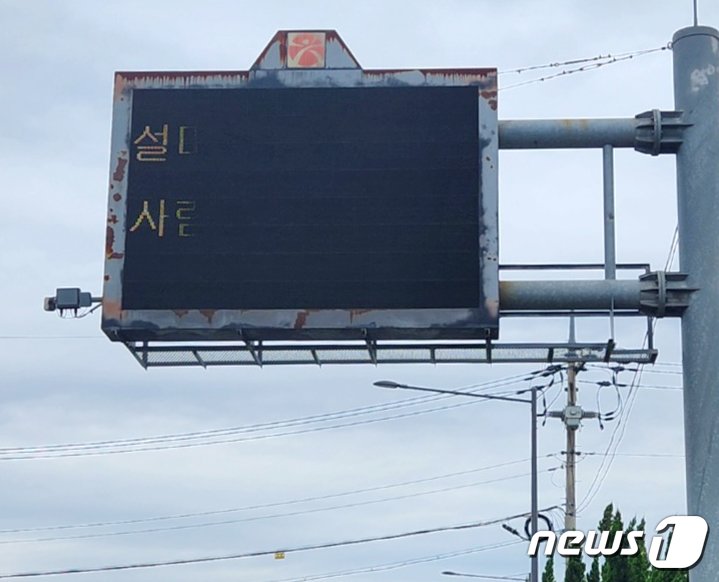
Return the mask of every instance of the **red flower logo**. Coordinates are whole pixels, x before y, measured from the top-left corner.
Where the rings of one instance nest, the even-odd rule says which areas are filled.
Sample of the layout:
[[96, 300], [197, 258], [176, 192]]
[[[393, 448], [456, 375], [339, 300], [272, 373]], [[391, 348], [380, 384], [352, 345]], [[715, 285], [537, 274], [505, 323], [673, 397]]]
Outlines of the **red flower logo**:
[[303, 33], [288, 33], [287, 37], [288, 55], [287, 66], [291, 68], [321, 68], [325, 66], [325, 33]]

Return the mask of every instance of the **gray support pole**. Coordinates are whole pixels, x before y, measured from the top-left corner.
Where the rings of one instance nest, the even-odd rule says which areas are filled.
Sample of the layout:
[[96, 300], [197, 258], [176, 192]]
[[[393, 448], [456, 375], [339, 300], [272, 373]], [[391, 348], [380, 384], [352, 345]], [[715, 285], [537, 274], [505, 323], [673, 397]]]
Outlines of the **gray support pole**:
[[702, 562], [690, 573], [691, 582], [716, 582], [719, 571], [719, 419], [719, 130], [719, 30], [704, 26], [681, 29], [673, 38], [675, 105], [684, 112], [684, 121], [693, 125], [685, 131], [684, 139], [677, 156], [677, 188], [681, 269], [688, 274], [688, 284], [699, 289], [691, 298], [682, 320], [685, 441], [688, 512], [705, 518], [709, 525], [709, 537]]
[[[565, 522], [565, 530], [576, 530], [576, 430], [568, 426], [565, 421], [567, 457], [565, 476], [566, 478], [566, 499]], [[576, 406], [576, 370], [573, 364], [570, 364], [567, 370], [568, 389], [567, 390], [567, 407]]]
[[[531, 534], [534, 535], [538, 530], [538, 473], [537, 460], [538, 456], [537, 437], [537, 387], [531, 388]], [[539, 558], [537, 552], [531, 559], [531, 575], [530, 580], [533, 582], [539, 582]]]
[[614, 169], [613, 146], [609, 145], [605, 145], [603, 149], [603, 182], [604, 204], [604, 239], [605, 279], [612, 280], [616, 278], [615, 223], [614, 198]]

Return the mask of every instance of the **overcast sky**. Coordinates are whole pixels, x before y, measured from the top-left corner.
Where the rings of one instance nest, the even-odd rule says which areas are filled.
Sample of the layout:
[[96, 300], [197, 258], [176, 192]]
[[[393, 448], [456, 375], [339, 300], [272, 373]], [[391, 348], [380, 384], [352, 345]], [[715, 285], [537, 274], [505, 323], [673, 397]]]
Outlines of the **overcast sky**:
[[[55, 1], [6, 0], [0, 4], [0, 118], [0, 269], [2, 273], [0, 448], [23, 447], [18, 453], [0, 452], [0, 574], [157, 562], [301, 547], [503, 518], [529, 511], [529, 413], [524, 405], [449, 398], [406, 402], [419, 395], [372, 388], [378, 378], [445, 388], [482, 385], [511, 377], [515, 384], [484, 387], [492, 394], [529, 386], [528, 374], [542, 366], [478, 365], [292, 368], [156, 369], [144, 371], [124, 348], [101, 335], [99, 314], [73, 321], [42, 312], [42, 299], [57, 287], [76, 286], [99, 295], [102, 283], [113, 77], [115, 70], [246, 70], [278, 29], [336, 29], [364, 68], [496, 67], [501, 71], [600, 55], [629, 53], [666, 46], [675, 31], [692, 23], [691, 0], [575, 1], [317, 2]], [[618, 504], [625, 516], [645, 516], [652, 527], [664, 516], [685, 512], [679, 322], [665, 319], [657, 324], [658, 365], [645, 371], [633, 399], [624, 388], [622, 423], [586, 421], [577, 438], [584, 456], [578, 466], [579, 527], [592, 528], [608, 501]], [[315, 551], [164, 568], [66, 576], [68, 580], [276, 581], [396, 564], [396, 570], [354, 574], [353, 580], [438, 580], [443, 569], [493, 575], [518, 575], [529, 571], [525, 545], [498, 525]], [[500, 263], [602, 261], [601, 152], [500, 152]], [[673, 109], [671, 51], [663, 50], [589, 71], [509, 89], [510, 85], [542, 76], [529, 73], [500, 75], [499, 119], [557, 117], [628, 117], [653, 108]], [[676, 223], [674, 159], [618, 150], [616, 158], [618, 260], [664, 268]], [[564, 504], [564, 429], [551, 418], [540, 430], [540, 506]], [[49, 458], [46, 445], [108, 441], [207, 432], [194, 440], [173, 441], [197, 446], [145, 451]], [[502, 321], [501, 341], [564, 341], [567, 321]], [[605, 370], [595, 369], [580, 375], [580, 405], [597, 410], [597, 382], [611, 378]], [[617, 322], [615, 338], [622, 348], [640, 347], [645, 327], [637, 320]], [[579, 323], [578, 340], [605, 342], [610, 336], [609, 322]], [[719, 26], [719, 4], [699, 1], [701, 23]], [[613, 389], [603, 389], [598, 403], [606, 413], [617, 405]], [[547, 395], [556, 410], [566, 398], [558, 379]], [[613, 464], [604, 471], [601, 454], [612, 444]], [[343, 418], [313, 416], [352, 410]], [[561, 527], [561, 511], [547, 514]], [[107, 522], [104, 527], [64, 527]]]

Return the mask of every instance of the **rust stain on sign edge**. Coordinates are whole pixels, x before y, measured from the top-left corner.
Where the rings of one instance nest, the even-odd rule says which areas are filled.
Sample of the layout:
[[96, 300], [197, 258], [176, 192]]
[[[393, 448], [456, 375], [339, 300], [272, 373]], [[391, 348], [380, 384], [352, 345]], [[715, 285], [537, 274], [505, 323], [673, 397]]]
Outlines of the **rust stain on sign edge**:
[[373, 311], [372, 309], [353, 309], [349, 311], [350, 322], [354, 322], [354, 319], [364, 314], [369, 313]]
[[198, 311], [203, 315], [203, 316], [207, 318], [209, 324], [211, 324], [217, 310], [213, 309], [202, 309]]
[[305, 326], [307, 319], [309, 315], [309, 311], [301, 311], [297, 313], [297, 315], [294, 324], [294, 329], [301, 329]]
[[119, 301], [114, 301], [104, 298], [103, 301], [103, 319], [107, 319], [120, 320], [122, 315], [121, 305]]
[[113, 180], [117, 182], [121, 182], [125, 176], [125, 171], [128, 163], [128, 159], [122, 155], [120, 155], [117, 160], [117, 164], [112, 176]]
[[483, 99], [487, 101], [489, 106], [493, 111], [497, 110], [497, 90], [488, 91], [490, 90], [484, 90], [480, 91], [480, 95]]
[[108, 225], [106, 231], [106, 257], [108, 260], [113, 259], [121, 259], [124, 257], [124, 253], [115, 252], [114, 248], [115, 236], [114, 230], [112, 226]]

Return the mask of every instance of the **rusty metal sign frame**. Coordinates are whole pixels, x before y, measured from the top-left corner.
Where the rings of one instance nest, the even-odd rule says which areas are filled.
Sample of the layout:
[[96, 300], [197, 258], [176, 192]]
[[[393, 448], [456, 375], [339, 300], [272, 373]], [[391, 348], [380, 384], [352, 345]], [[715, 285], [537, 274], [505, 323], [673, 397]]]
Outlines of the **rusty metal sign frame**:
[[[256, 341], [269, 339], [318, 340], [359, 339], [363, 341], [382, 339], [491, 339], [497, 336], [499, 308], [498, 247], [498, 171], [497, 71], [491, 68], [458, 69], [363, 70], [335, 31], [279, 31], [248, 72], [145, 72], [117, 73], [115, 79], [102, 319], [102, 328], [111, 340], [129, 342], [154, 340], [171, 341]], [[122, 277], [125, 255], [128, 178], [132, 142], [131, 123], [133, 91], [137, 89], [226, 89], [332, 87], [471, 87], [477, 87], [479, 120], [480, 209], [478, 238], [480, 266], [480, 305], [475, 309], [305, 310], [123, 310], [122, 305]], [[324, 41], [321, 53], [292, 45], [303, 40], [301, 34], [314, 35]], [[496, 323], [489, 325], [470, 323], [488, 319]]]
[[249, 342], [199, 343], [125, 342], [126, 347], [143, 368], [168, 367], [266, 366], [307, 365], [409, 364], [561, 363], [583, 362], [633, 364], [652, 364], [657, 356], [657, 349], [617, 349], [611, 340], [606, 343], [524, 343], [502, 344], [489, 341], [448, 343], [418, 342], [407, 343], [374, 341], [291, 344], [280, 342]]

